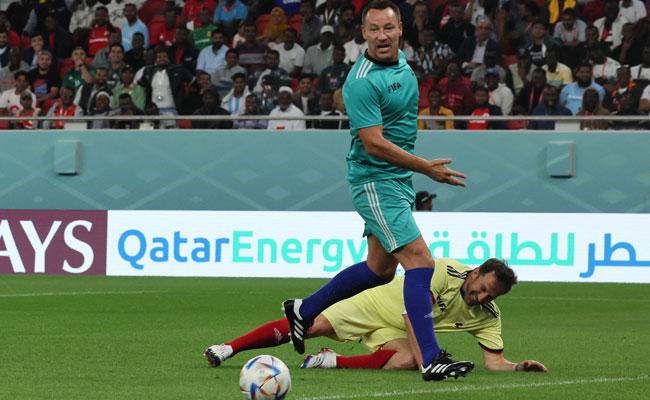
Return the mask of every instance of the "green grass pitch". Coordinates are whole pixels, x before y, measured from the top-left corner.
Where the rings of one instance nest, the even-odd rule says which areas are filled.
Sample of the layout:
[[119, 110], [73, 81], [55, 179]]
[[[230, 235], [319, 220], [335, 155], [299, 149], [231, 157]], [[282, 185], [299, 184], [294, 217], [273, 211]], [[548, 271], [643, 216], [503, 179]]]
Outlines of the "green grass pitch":
[[[274, 279], [74, 277], [66, 276], [0, 276], [0, 399], [241, 399], [238, 389], [239, 369], [245, 361], [258, 354], [272, 354], [286, 362], [292, 373], [293, 389], [288, 398], [305, 400], [368, 399], [650, 399], [650, 285], [530, 283], [521, 283], [510, 293], [497, 301], [503, 313], [503, 330], [507, 358], [514, 361], [530, 358], [542, 361], [550, 370], [549, 374], [487, 372], [482, 366], [479, 348], [467, 333], [438, 335], [440, 342], [457, 357], [477, 361], [477, 368], [467, 378], [442, 382], [423, 382], [418, 373], [406, 371], [300, 370], [301, 357], [293, 352], [290, 345], [242, 353], [215, 370], [208, 367], [200, 353], [206, 346], [227, 340], [263, 322], [281, 317], [280, 304], [282, 299], [307, 295], [322, 284], [323, 280]], [[307, 341], [307, 351], [316, 351], [325, 345], [345, 354], [366, 353], [365, 347], [354, 343], [340, 344], [324, 339]]]

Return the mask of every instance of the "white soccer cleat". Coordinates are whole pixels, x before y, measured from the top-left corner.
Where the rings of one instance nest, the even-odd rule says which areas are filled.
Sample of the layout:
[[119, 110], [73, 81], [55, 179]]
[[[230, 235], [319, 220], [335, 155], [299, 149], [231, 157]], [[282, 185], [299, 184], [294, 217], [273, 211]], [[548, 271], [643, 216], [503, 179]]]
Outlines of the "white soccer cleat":
[[212, 367], [218, 367], [224, 361], [229, 358], [233, 353], [232, 347], [228, 345], [222, 344], [217, 345], [213, 345], [209, 347], [205, 350], [203, 354], [206, 358]]
[[327, 348], [324, 348], [315, 355], [308, 355], [303, 362], [300, 368], [336, 368], [336, 357], [339, 355], [331, 349]]

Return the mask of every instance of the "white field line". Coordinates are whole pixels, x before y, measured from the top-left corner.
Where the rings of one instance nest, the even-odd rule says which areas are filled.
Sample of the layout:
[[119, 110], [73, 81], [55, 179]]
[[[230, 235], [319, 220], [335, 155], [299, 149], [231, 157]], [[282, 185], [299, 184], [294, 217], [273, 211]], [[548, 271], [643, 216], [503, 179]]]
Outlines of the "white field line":
[[645, 299], [639, 298], [635, 299], [631, 298], [612, 298], [590, 297], [564, 297], [542, 296], [512, 296], [505, 295], [505, 299], [520, 300], [527, 300], [570, 301], [577, 301], [600, 302], [608, 302], [612, 303], [625, 302], [639, 303], [650, 302], [650, 299]]
[[648, 380], [650, 376], [645, 375], [634, 377], [624, 377], [612, 378], [604, 377], [588, 379], [526, 383], [503, 384], [497, 385], [467, 385], [425, 390], [415, 390], [384, 392], [379, 392], [351, 395], [336, 395], [312, 397], [303, 397], [298, 400], [337, 400], [348, 399], [371, 398], [391, 398], [412, 395], [446, 393], [459, 393], [475, 391], [502, 390], [509, 389], [530, 388], [550, 386], [560, 386], [592, 384], [618, 382], [624, 382]]
[[76, 292], [54, 292], [32, 293], [22, 293], [4, 294], [0, 294], [0, 298], [28, 297], [55, 296], [72, 296], [95, 295], [109, 295], [132, 294], [141, 294], [160, 293], [164, 291], [106, 291], [84, 292], [74, 291]]

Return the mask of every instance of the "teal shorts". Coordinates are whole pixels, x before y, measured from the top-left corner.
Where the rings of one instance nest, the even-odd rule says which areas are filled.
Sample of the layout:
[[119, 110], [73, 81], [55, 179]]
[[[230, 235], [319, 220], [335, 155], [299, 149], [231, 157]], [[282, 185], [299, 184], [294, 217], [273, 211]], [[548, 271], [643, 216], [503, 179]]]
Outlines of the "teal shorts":
[[359, 185], [351, 185], [350, 189], [354, 206], [365, 222], [364, 231], [364, 236], [374, 235], [389, 253], [414, 241], [421, 234], [412, 215], [412, 206], [415, 199], [415, 195], [410, 178], [394, 179], [382, 180]]

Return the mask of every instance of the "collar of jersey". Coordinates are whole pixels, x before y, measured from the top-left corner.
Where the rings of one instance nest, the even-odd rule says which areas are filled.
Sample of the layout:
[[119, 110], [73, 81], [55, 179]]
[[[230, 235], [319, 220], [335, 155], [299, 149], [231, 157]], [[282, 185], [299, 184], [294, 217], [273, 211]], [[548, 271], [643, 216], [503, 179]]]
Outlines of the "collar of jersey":
[[374, 63], [381, 66], [394, 66], [399, 64], [399, 57], [398, 55], [398, 60], [390, 62], [386, 62], [375, 59], [370, 56], [369, 55], [367, 49], [364, 54], [365, 58]]

